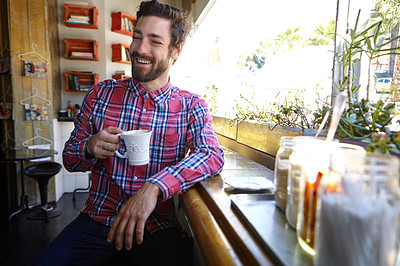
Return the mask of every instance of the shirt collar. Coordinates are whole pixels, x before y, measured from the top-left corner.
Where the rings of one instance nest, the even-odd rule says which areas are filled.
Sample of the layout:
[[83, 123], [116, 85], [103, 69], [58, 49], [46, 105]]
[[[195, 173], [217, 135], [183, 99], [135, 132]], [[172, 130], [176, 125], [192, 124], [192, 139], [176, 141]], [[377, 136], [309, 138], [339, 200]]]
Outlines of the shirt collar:
[[157, 90], [152, 92], [147, 92], [143, 86], [137, 81], [132, 78], [131, 79], [130, 83], [128, 87], [131, 88], [132, 91], [135, 97], [141, 95], [143, 95], [153, 99], [155, 103], [160, 103], [166, 100], [170, 97], [172, 90], [172, 84], [171, 86], [169, 78], [168, 81], [164, 86]]

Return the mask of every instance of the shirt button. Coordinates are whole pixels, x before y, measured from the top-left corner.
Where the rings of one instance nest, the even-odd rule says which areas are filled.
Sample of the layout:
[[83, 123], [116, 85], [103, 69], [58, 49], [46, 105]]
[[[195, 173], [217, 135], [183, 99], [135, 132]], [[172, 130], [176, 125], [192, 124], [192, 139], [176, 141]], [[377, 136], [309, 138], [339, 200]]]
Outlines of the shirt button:
[[134, 176], [134, 180], [137, 180], [137, 176]]
[[147, 109], [145, 108], [143, 108], [143, 112], [146, 112]]

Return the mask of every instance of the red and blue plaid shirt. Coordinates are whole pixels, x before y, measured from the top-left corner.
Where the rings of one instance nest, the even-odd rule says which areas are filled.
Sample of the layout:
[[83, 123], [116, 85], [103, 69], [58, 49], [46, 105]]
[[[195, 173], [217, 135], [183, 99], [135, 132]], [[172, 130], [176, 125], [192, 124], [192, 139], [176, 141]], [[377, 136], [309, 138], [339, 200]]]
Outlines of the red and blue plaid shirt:
[[[83, 212], [89, 214], [94, 220], [110, 226], [121, 208], [128, 199], [137, 192], [146, 181], [156, 184], [162, 192], [163, 197], [159, 199], [155, 209], [146, 222], [146, 227], [151, 233], [163, 228], [178, 226], [174, 211], [173, 196], [181, 193], [204, 179], [219, 174], [224, 163], [224, 157], [212, 127], [212, 118], [209, 113], [205, 101], [197, 95], [177, 88], [168, 83], [158, 90], [149, 93], [137, 82], [130, 77], [119, 81], [107, 80], [93, 86], [85, 96], [82, 104], [81, 111], [75, 118], [75, 127], [65, 145], [63, 153], [63, 161], [65, 168], [69, 171], [92, 171], [92, 182], [88, 197]], [[122, 159], [116, 156], [105, 159], [86, 159], [85, 154], [86, 147], [89, 137], [110, 126], [117, 127], [125, 131], [137, 129], [152, 130], [150, 145], [150, 163], [142, 166], [130, 166], [127, 159]], [[120, 152], [125, 152], [125, 147], [122, 141]]]

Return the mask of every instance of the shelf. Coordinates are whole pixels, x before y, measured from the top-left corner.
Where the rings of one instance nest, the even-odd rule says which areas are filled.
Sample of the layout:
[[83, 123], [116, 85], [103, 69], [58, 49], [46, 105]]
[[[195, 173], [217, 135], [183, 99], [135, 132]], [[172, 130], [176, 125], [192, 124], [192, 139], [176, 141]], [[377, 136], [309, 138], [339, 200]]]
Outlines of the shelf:
[[64, 24], [69, 27], [82, 28], [94, 29], [98, 29], [98, 25], [97, 21], [98, 11], [95, 6], [79, 5], [68, 4], [64, 4]]
[[136, 17], [126, 13], [122, 12], [117, 12], [119, 13], [113, 13], [111, 14], [112, 18], [112, 26], [111, 31], [126, 35], [131, 37], [133, 33], [134, 28], [136, 24]]
[[122, 44], [113, 44], [112, 47], [112, 62], [114, 62], [126, 64], [131, 64], [129, 51], [130, 45]]
[[65, 89], [66, 91], [77, 92], [83, 92], [87, 91], [90, 87], [98, 82], [98, 74], [90, 72], [89, 72], [70, 71], [72, 72], [66, 72], [64, 73], [66, 84]]
[[73, 39], [64, 39], [65, 47], [65, 52], [64, 57], [70, 60], [84, 60], [97, 61], [99, 60], [98, 55], [98, 45], [97, 41], [93, 40]]
[[128, 75], [125, 75], [117, 74], [116, 75], [112, 75], [112, 77], [113, 79], [118, 80], [124, 79], [132, 76]]

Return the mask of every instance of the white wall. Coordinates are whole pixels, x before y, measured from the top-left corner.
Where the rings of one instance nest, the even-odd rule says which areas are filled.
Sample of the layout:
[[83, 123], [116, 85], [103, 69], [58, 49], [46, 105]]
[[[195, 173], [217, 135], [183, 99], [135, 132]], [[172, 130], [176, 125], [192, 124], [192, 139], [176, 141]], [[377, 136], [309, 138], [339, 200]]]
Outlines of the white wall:
[[[69, 172], [63, 167], [61, 171], [55, 177], [55, 197], [57, 202], [65, 192], [71, 193], [77, 188], [88, 188], [88, 172], [84, 173], [80, 172]], [[72, 122], [59, 122], [55, 119], [53, 120], [54, 130], [54, 149], [58, 151], [58, 154], [54, 157], [54, 161], [62, 164], [62, 152], [66, 141], [69, 137], [70, 133], [73, 129], [74, 125]]]

